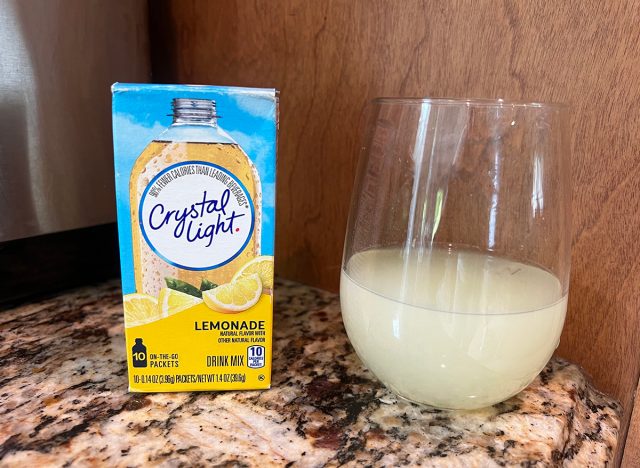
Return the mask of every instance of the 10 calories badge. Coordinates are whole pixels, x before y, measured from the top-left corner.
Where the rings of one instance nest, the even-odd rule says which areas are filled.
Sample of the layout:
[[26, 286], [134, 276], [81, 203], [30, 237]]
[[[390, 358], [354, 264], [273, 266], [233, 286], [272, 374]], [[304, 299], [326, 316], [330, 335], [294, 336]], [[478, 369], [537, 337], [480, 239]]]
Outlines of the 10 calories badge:
[[264, 367], [265, 363], [265, 347], [258, 345], [247, 347], [247, 367], [256, 369]]

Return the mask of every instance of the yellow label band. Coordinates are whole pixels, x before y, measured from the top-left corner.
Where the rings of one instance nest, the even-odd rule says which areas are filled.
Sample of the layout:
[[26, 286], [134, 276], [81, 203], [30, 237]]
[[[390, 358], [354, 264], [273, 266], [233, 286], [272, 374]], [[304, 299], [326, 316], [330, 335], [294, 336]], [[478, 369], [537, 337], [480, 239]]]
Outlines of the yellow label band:
[[270, 295], [263, 294], [254, 306], [240, 314], [226, 314], [214, 311], [202, 303], [170, 316], [150, 323], [126, 328], [129, 370], [129, 387], [131, 391], [148, 392], [159, 392], [201, 390], [215, 388], [219, 390], [270, 388], [272, 336], [272, 299]]

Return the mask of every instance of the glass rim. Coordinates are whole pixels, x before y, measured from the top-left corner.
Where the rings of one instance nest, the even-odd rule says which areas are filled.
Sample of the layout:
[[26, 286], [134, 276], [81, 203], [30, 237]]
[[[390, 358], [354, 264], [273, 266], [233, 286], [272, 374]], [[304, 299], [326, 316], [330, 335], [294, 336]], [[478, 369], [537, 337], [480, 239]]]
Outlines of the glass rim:
[[496, 107], [494, 108], [509, 107], [564, 109], [571, 107], [567, 103], [535, 101], [509, 100], [500, 98], [493, 99], [489, 98], [445, 98], [413, 97], [377, 97], [372, 100], [373, 103], [388, 104], [417, 105], [426, 103], [439, 106], [457, 106], [464, 105], [472, 107]]

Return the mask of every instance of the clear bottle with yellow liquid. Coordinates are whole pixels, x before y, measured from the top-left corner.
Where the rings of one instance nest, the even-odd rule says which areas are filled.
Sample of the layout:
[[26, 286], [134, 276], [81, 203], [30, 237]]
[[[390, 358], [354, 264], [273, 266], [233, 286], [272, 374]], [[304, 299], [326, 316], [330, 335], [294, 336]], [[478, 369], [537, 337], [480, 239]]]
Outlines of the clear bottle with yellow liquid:
[[174, 278], [198, 287], [205, 281], [217, 284], [228, 282], [241, 267], [260, 254], [261, 208], [262, 199], [260, 179], [255, 166], [236, 141], [217, 125], [216, 102], [206, 99], [174, 98], [173, 103], [173, 124], [149, 144], [137, 159], [130, 175], [130, 190], [133, 254], [137, 292], [157, 296], [168, 278]]

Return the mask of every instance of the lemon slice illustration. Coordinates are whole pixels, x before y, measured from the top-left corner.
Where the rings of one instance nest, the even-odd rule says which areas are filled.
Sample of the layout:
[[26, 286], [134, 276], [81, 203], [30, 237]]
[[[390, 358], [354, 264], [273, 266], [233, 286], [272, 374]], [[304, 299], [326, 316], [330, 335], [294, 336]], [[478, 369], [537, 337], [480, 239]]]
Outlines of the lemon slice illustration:
[[258, 256], [243, 265], [240, 270], [239, 269], [231, 280], [234, 281], [241, 277], [257, 274], [260, 278], [263, 288], [271, 290], [273, 289], [274, 269], [274, 261], [273, 256]]
[[167, 317], [183, 311], [202, 302], [202, 300], [189, 294], [179, 291], [167, 288], [162, 288], [158, 297], [158, 303], [160, 312], [162, 317]]
[[156, 298], [145, 294], [134, 293], [125, 296], [123, 301], [125, 320], [125, 326], [128, 328], [152, 322], [161, 318], [160, 311], [158, 308], [158, 302]]
[[209, 290], [203, 292], [203, 300], [208, 307], [219, 312], [226, 313], [236, 313], [244, 311], [248, 309], [257, 303], [262, 292], [262, 285], [258, 273], [245, 276], [240, 276], [234, 281], [221, 285], [216, 288]]

